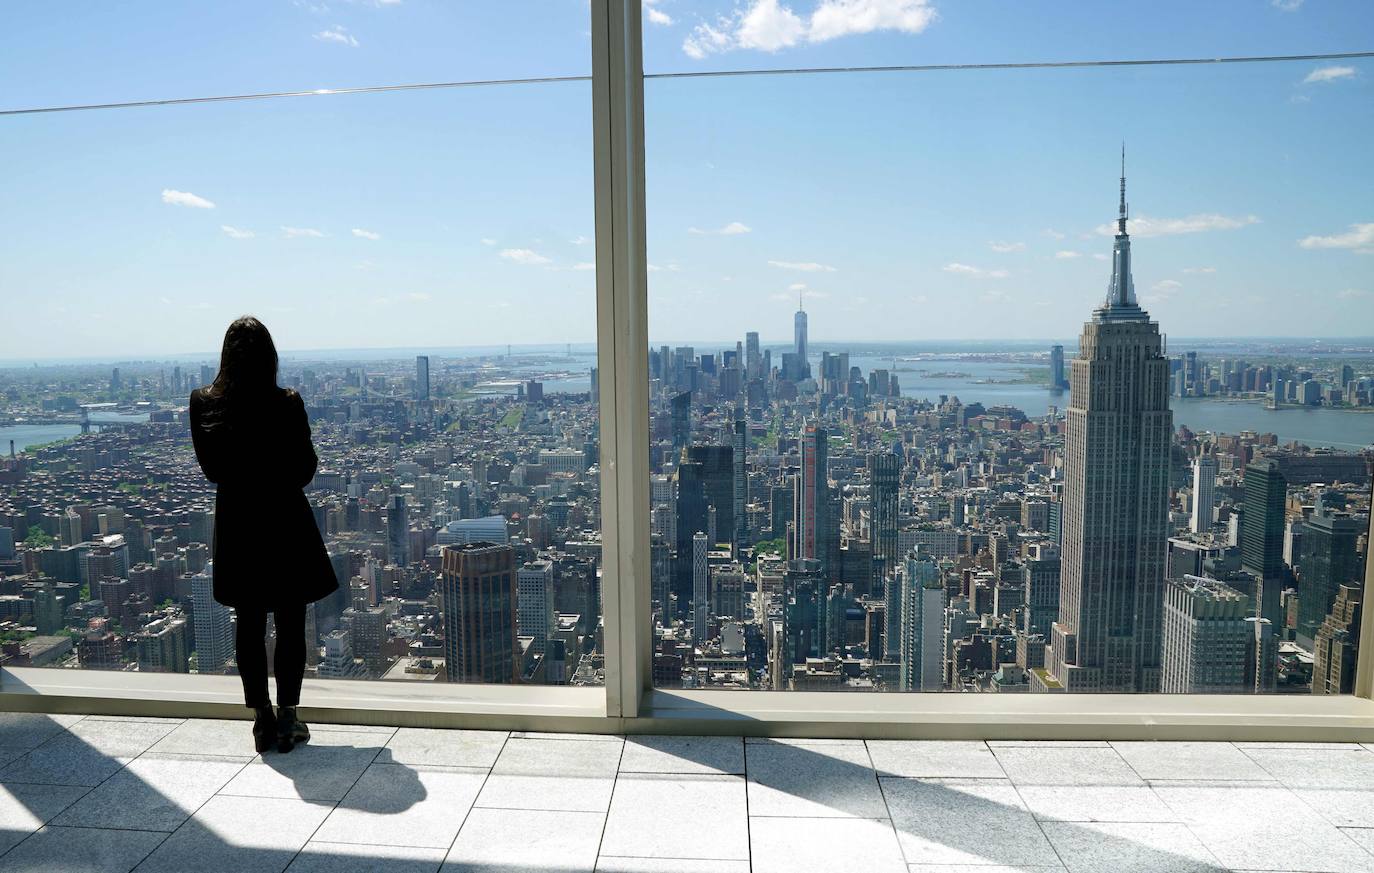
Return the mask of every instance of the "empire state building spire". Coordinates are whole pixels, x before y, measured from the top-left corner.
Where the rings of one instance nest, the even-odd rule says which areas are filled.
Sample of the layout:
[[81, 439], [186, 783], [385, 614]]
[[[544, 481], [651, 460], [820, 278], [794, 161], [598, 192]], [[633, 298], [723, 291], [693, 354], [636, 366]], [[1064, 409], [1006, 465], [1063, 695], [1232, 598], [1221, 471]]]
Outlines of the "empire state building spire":
[[1148, 316], [1137, 303], [1131, 269], [1130, 239], [1127, 230], [1128, 210], [1125, 191], [1125, 147], [1122, 143], [1122, 168], [1120, 180], [1120, 191], [1118, 229], [1114, 239], [1112, 274], [1104, 304], [1093, 314], [1097, 321], [1148, 320]]

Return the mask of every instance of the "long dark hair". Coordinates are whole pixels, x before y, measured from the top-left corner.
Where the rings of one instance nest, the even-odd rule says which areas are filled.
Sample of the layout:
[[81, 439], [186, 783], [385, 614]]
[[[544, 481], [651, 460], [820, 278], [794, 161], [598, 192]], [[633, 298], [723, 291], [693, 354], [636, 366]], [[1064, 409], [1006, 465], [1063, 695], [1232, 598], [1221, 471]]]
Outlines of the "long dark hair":
[[218, 372], [213, 382], [205, 391], [210, 401], [206, 423], [208, 427], [222, 422], [229, 408], [243, 401], [251, 401], [268, 396], [277, 388], [278, 357], [274, 342], [266, 326], [255, 317], [243, 316], [231, 323], [225, 333]]

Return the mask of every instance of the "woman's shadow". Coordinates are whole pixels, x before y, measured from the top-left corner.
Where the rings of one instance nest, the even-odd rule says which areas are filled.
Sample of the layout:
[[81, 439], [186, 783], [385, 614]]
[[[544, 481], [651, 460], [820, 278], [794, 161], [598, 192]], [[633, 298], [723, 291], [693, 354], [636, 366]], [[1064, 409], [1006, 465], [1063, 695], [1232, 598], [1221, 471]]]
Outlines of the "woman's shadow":
[[425, 800], [428, 793], [414, 767], [393, 760], [389, 749], [375, 744], [354, 745], [343, 742], [339, 732], [317, 729], [310, 742], [297, 746], [288, 755], [269, 750], [260, 756], [261, 763], [282, 778], [290, 781], [301, 799], [314, 802], [338, 802], [340, 808], [378, 815], [398, 814]]

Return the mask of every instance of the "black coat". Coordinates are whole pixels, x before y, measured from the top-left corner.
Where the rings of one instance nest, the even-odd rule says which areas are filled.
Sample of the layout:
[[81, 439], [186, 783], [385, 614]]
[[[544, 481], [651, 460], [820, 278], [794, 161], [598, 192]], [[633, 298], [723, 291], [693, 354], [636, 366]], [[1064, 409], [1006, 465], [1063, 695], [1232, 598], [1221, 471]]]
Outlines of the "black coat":
[[279, 390], [243, 409], [234, 409], [207, 429], [206, 411], [215, 402], [202, 387], [190, 396], [190, 421], [194, 448], [203, 473], [217, 488], [213, 545], [214, 598], [226, 606], [267, 608], [313, 602], [338, 589], [338, 583], [313, 514], [302, 489], [313, 479], [318, 461], [302, 399], [294, 390]]

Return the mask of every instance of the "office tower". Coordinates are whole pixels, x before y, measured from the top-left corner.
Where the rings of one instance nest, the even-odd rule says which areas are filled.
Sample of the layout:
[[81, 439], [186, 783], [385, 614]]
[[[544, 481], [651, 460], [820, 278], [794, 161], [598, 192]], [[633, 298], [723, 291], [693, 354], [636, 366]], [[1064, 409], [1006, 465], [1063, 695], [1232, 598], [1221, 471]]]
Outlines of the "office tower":
[[[791, 561], [784, 575], [784, 620], [783, 624], [784, 666], [790, 670], [790, 665], [805, 662], [808, 657], [820, 657], [824, 654], [826, 581], [820, 563], [810, 558]], [[788, 674], [782, 678], [784, 682], [791, 678]]]
[[1048, 635], [1059, 611], [1061, 576], [1061, 558], [1058, 546], [1044, 543], [1031, 545], [1029, 557], [1022, 564], [1022, 576], [1026, 597], [1025, 629], [1027, 633]]
[[686, 391], [674, 396], [671, 400], [671, 416], [670, 420], [673, 458], [674, 463], [680, 462], [682, 450], [690, 444], [691, 438], [691, 421], [690, 417], [691, 403], [691, 391]]
[[430, 401], [430, 382], [429, 357], [422, 355], [416, 357], [416, 377], [415, 400], [422, 402]]
[[342, 618], [342, 625], [348, 632], [353, 648], [353, 656], [362, 660], [363, 672], [370, 677], [381, 677], [385, 671], [387, 662], [384, 646], [387, 640], [386, 627], [386, 610], [382, 607], [362, 606], [345, 609]]
[[701, 646], [706, 640], [709, 609], [708, 584], [708, 539], [705, 533], [698, 531], [692, 536], [691, 556], [693, 623], [693, 645]]
[[1192, 575], [1170, 580], [1166, 584], [1160, 690], [1166, 693], [1239, 693], [1245, 691], [1247, 638], [1253, 635], [1252, 627], [1247, 621], [1247, 599], [1244, 594], [1220, 582]]
[[554, 570], [552, 562], [545, 560], [535, 560], [527, 563], [517, 571], [517, 623], [519, 635], [533, 638], [532, 648], [535, 653], [543, 653], [547, 642], [555, 629], [554, 612]]
[[903, 691], [939, 691], [943, 688], [944, 666], [944, 615], [946, 595], [938, 566], [928, 554], [921, 551], [909, 554], [906, 560], [901, 599], [901, 611], [899, 689]]
[[1354, 690], [1363, 599], [1362, 584], [1341, 584], [1330, 612], [1316, 632], [1313, 650], [1314, 660], [1312, 694], [1351, 694]]
[[802, 304], [802, 296], [799, 291], [799, 308], [794, 317], [794, 352], [797, 357], [803, 376], [807, 375], [808, 365], [808, 320]]
[[701, 463], [685, 462], [678, 466], [676, 473], [676, 526], [674, 576], [673, 592], [677, 600], [677, 611], [680, 616], [686, 614], [693, 592], [692, 565], [691, 561], [693, 537], [698, 531], [705, 532], [708, 525], [708, 507], [704, 483], [704, 472]]
[[404, 567], [409, 563], [409, 554], [408, 525], [406, 499], [404, 495], [396, 494], [389, 497], [386, 514], [387, 528], [388, 561], [394, 565]]
[[179, 614], [162, 617], [148, 623], [135, 636], [136, 654], [139, 672], [155, 672], [188, 673], [188, 646], [186, 620]]
[[13, 560], [16, 554], [15, 547], [14, 531], [11, 527], [0, 526], [0, 560], [6, 561]]
[[827, 474], [828, 436], [824, 428], [809, 424], [804, 427], [799, 441], [800, 455], [800, 469], [795, 478], [793, 523], [795, 542], [793, 558], [818, 560], [824, 572], [830, 572], [826, 560], [829, 555], [827, 535], [830, 531], [830, 498]]
[[1256, 575], [1260, 580], [1260, 592], [1257, 598], [1257, 614], [1270, 620], [1277, 629], [1284, 626], [1280, 613], [1280, 593], [1288, 574], [1282, 559], [1285, 518], [1286, 481], [1276, 459], [1262, 458], [1251, 462], [1245, 469], [1243, 491], [1243, 515], [1240, 533], [1241, 563], [1243, 569]]
[[1051, 347], [1050, 358], [1050, 384], [1053, 389], [1060, 390], [1068, 386], [1065, 378], [1064, 355], [1064, 349], [1062, 345], [1055, 345]]
[[213, 381], [215, 371], [208, 365], [200, 365], [200, 386], [209, 386]]
[[745, 508], [748, 502], [747, 458], [748, 442], [748, 427], [743, 418], [743, 409], [737, 406], [735, 419], [732, 425], [733, 501], [732, 511], [733, 527], [731, 543], [737, 548], [747, 541], [747, 517]]
[[343, 628], [336, 628], [323, 636], [324, 655], [317, 667], [317, 674], [320, 678], [333, 679], [358, 678], [363, 668], [355, 661], [350, 632]]
[[445, 547], [442, 552], [441, 585], [447, 682], [515, 683], [520, 675], [519, 651], [517, 640], [517, 597], [513, 547], [479, 542]]
[[1193, 533], [1200, 533], [1209, 530], [1212, 524], [1215, 501], [1216, 461], [1209, 455], [1202, 455], [1195, 461], [1193, 471], [1193, 502], [1190, 529]]
[[464, 518], [449, 522], [436, 535], [436, 542], [440, 545], [447, 545], [477, 542], [494, 542], [502, 545], [509, 541], [508, 521], [502, 514], [477, 518]]
[[1277, 687], [1278, 639], [1275, 635], [1273, 624], [1266, 619], [1251, 615], [1245, 619], [1247, 627], [1246, 640], [1244, 692], [1249, 693], [1272, 693]]
[[110, 389], [111, 393], [117, 393], [121, 388], [121, 382], [120, 371], [118, 367], [114, 367], [112, 371], [110, 382]]
[[745, 348], [745, 364], [746, 378], [751, 380], [762, 378], [762, 360], [760, 354], [760, 344], [758, 332], [751, 331], [746, 333]]
[[867, 470], [870, 483], [870, 496], [871, 540], [874, 554], [882, 559], [884, 568], [896, 567], [898, 557], [899, 490], [901, 457], [890, 453], [869, 453], [866, 459]]
[[699, 529], [711, 535], [710, 545], [714, 547], [717, 543], [732, 538], [735, 531], [735, 489], [738, 472], [735, 465], [733, 447], [728, 445], [692, 445], [687, 448], [686, 461], [700, 466], [705, 499], [709, 508], [715, 511], [716, 522], [714, 532], [705, 527]]
[[1072, 363], [1070, 406], [1067, 411], [1060, 611], [1052, 630], [1052, 657], [1046, 669], [1066, 691], [1145, 692], [1158, 690], [1165, 553], [1168, 533], [1168, 495], [1172, 416], [1168, 404], [1168, 367], [1158, 326], [1136, 302], [1131, 271], [1123, 161], [1118, 226], [1113, 249], [1113, 270], [1106, 301], [1083, 327], [1077, 357]]
[[213, 597], [213, 564], [207, 566], [207, 571], [193, 576], [191, 580], [192, 606], [192, 630], [197, 663], [197, 671], [202, 674], [218, 674], [223, 672], [226, 664], [234, 655], [234, 640], [230, 609], [215, 601]]
[[666, 626], [671, 620], [672, 561], [670, 544], [675, 540], [654, 533], [651, 537], [650, 552], [651, 598], [659, 605], [654, 616]]
[[882, 652], [875, 654], [875, 658], [892, 663], [900, 663], [901, 653], [902, 599], [904, 587], [905, 567], [900, 561], [896, 566], [886, 572], [884, 578], [884, 618]]
[[1334, 513], [1326, 508], [1319, 497], [1314, 512], [1308, 520], [1302, 536], [1301, 569], [1299, 588], [1299, 604], [1296, 638], [1299, 645], [1311, 652], [1318, 632], [1330, 613], [1342, 586], [1360, 584], [1363, 569], [1356, 548], [1357, 540], [1365, 527], [1348, 515]]

